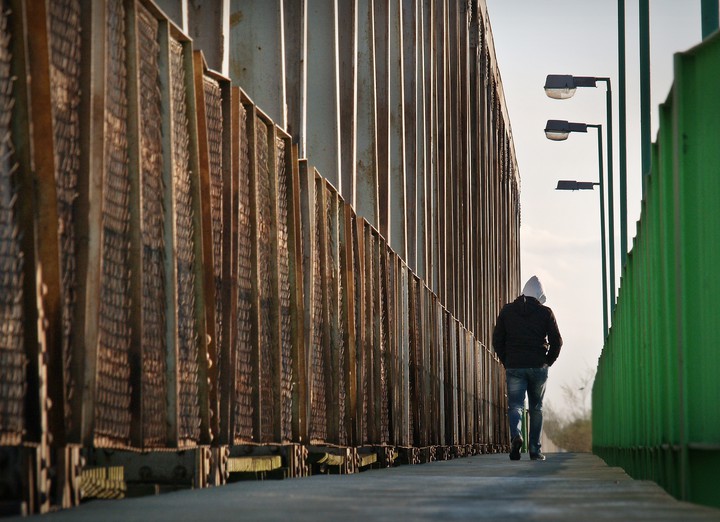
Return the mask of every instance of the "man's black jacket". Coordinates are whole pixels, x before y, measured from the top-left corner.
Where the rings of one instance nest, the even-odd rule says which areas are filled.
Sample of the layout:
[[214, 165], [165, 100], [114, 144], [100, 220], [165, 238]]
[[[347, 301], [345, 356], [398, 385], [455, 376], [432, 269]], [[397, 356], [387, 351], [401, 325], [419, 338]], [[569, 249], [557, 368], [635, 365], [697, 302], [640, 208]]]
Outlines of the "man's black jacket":
[[493, 335], [493, 346], [500, 360], [506, 368], [536, 368], [541, 367], [545, 364], [552, 365], [558, 357], [562, 344], [562, 339], [552, 310], [548, 307], [544, 306], [535, 298], [521, 295], [515, 301], [504, 306], [498, 316]]

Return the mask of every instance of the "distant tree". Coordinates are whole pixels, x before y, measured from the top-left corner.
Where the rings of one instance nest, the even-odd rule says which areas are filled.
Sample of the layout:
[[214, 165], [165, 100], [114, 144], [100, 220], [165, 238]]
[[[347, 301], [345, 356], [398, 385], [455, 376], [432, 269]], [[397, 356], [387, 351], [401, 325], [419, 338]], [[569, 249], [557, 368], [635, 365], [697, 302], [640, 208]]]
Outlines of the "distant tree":
[[562, 426], [555, 436], [550, 436], [556, 445], [570, 452], [591, 452], [592, 448], [592, 426], [591, 417], [586, 418], [578, 418]]
[[548, 437], [560, 448], [573, 452], [590, 452], [592, 448], [592, 432], [591, 409], [587, 401], [594, 377], [594, 371], [588, 370], [571, 385], [566, 385], [562, 387], [565, 398], [565, 410], [570, 412], [563, 417], [549, 403], [544, 409], [544, 429]]

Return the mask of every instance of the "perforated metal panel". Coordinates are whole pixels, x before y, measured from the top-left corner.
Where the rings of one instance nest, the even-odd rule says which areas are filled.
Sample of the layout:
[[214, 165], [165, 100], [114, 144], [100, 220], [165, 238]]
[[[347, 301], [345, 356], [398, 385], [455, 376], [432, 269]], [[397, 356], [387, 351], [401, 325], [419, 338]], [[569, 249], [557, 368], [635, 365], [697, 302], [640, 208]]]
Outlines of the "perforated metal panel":
[[278, 252], [279, 300], [280, 305], [281, 355], [282, 372], [281, 377], [281, 429], [284, 440], [291, 440], [292, 434], [292, 333], [290, 300], [291, 296], [289, 258], [288, 209], [289, 198], [291, 197], [286, 161], [285, 140], [276, 137], [275, 147], [277, 174], [277, 189], [278, 217], [277, 230]]
[[[223, 238], [224, 232], [223, 211], [223, 193], [224, 189], [223, 172], [223, 128], [222, 95], [219, 83], [215, 79], [204, 76], [203, 81], [203, 87], [206, 112], [207, 135], [210, 172], [210, 210], [212, 237], [214, 286], [215, 290], [215, 323], [212, 333], [217, 354], [223, 346], [223, 312], [224, 308], [223, 293]], [[222, 357], [218, 357], [212, 364], [217, 364], [219, 373]]]
[[367, 226], [366, 231], [366, 318], [366, 354], [365, 359], [367, 368], [366, 373], [367, 407], [366, 416], [368, 427], [368, 442], [377, 443], [377, 432], [376, 423], [379, 413], [375, 396], [379, 393], [380, 386], [376, 379], [377, 373], [375, 369], [376, 362], [376, 345], [377, 341], [375, 313], [378, 307], [376, 296], [378, 270], [375, 253], [375, 238], [371, 228]]
[[323, 277], [323, 268], [320, 249], [321, 241], [321, 226], [323, 218], [321, 203], [321, 195], [322, 187], [320, 183], [314, 183], [315, 197], [315, 212], [314, 248], [312, 255], [313, 284], [312, 293], [312, 336], [311, 379], [312, 383], [311, 400], [311, 439], [325, 441], [327, 437], [327, 423], [325, 365], [325, 355], [323, 351], [323, 301], [322, 297]]
[[327, 309], [328, 329], [330, 336], [329, 348], [332, 365], [331, 377], [332, 383], [331, 387], [333, 395], [329, 399], [328, 408], [339, 413], [339, 417], [333, 416], [333, 438], [337, 436], [337, 440], [332, 440], [333, 443], [341, 443], [340, 439], [344, 436], [342, 422], [345, 409], [345, 393], [344, 386], [345, 382], [343, 373], [345, 352], [344, 340], [339, 330], [339, 304], [341, 289], [341, 282], [339, 278], [340, 263], [338, 237], [338, 218], [337, 195], [327, 184], [323, 184], [325, 193], [325, 222], [327, 237], [326, 251], [327, 255], [324, 269], [326, 296], [325, 305]]
[[387, 255], [387, 281], [386, 304], [388, 323], [388, 330], [386, 336], [388, 341], [387, 348], [388, 398], [388, 442], [397, 444], [398, 432], [398, 426], [402, 421], [402, 397], [403, 393], [401, 374], [399, 370], [398, 343], [399, 333], [398, 328], [399, 324], [397, 315], [396, 302], [398, 298], [397, 289], [397, 266], [398, 256], [388, 248]]
[[387, 294], [388, 290], [387, 279], [387, 258], [388, 254], [385, 242], [378, 240], [377, 247], [378, 270], [377, 281], [379, 285], [377, 300], [377, 310], [379, 318], [379, 334], [376, 354], [379, 358], [379, 370], [380, 380], [379, 384], [380, 402], [380, 438], [379, 443], [387, 443], [389, 439], [389, 389], [388, 348], [387, 316], [388, 312], [387, 303]]
[[178, 41], [170, 38], [170, 90], [172, 102], [172, 118], [173, 194], [175, 202], [175, 243], [177, 279], [176, 284], [177, 309], [178, 369], [178, 441], [198, 441], [200, 433], [200, 410], [198, 396], [198, 330], [195, 312], [195, 255], [191, 174], [189, 162], [190, 132], [187, 114], [186, 83], [186, 73], [184, 65], [184, 46]]
[[138, 34], [140, 125], [140, 183], [142, 214], [141, 230], [142, 252], [141, 281], [143, 298], [141, 303], [142, 323], [142, 417], [143, 443], [147, 446], [164, 445], [167, 437], [167, 408], [166, 315], [166, 297], [165, 246], [164, 229], [165, 225], [163, 196], [165, 189], [163, 180], [162, 115], [159, 70], [158, 22], [142, 7], [138, 5]]
[[411, 340], [411, 326], [409, 302], [409, 277], [407, 268], [403, 267], [400, 272], [400, 279], [399, 312], [402, 317], [402, 335], [403, 339], [401, 348], [403, 364], [402, 371], [404, 383], [404, 391], [407, 395], [407, 407], [404, 409], [406, 426], [404, 426], [402, 443], [406, 445], [412, 444], [414, 437], [414, 411], [416, 407], [415, 396], [415, 391], [416, 387], [414, 373], [414, 365], [412, 357]]
[[21, 250], [17, 211], [17, 185], [18, 167], [12, 140], [12, 115], [14, 87], [11, 71], [12, 56], [10, 47], [12, 37], [8, 23], [8, 14], [4, 1], [0, 6], [0, 326], [0, 381], [2, 385], [0, 396], [0, 445], [17, 445], [23, 439], [25, 406], [25, 373], [26, 357], [24, 351], [23, 273], [24, 259]]
[[269, 161], [271, 152], [269, 147], [267, 126], [258, 117], [257, 122], [257, 155], [256, 204], [258, 235], [257, 239], [260, 315], [259, 337], [261, 362], [260, 372], [261, 428], [262, 442], [274, 442], [273, 424], [275, 404], [273, 376], [278, 370], [274, 355], [277, 347], [273, 345], [272, 326], [272, 313], [273, 301], [271, 268], [275, 263], [272, 254], [272, 216], [274, 203], [271, 196]]
[[367, 386], [368, 382], [366, 356], [366, 332], [365, 305], [366, 301], [364, 284], [366, 280], [366, 258], [360, 254], [364, 251], [364, 233], [362, 221], [353, 216], [353, 256], [355, 260], [355, 285], [356, 299], [355, 316], [356, 338], [356, 363], [357, 399], [358, 409], [356, 414], [360, 428], [358, 431], [359, 443], [367, 443], [367, 409], [368, 391]]
[[338, 216], [339, 248], [339, 261], [338, 308], [339, 312], [338, 323], [338, 336], [343, 344], [343, 355], [340, 370], [340, 419], [339, 442], [343, 446], [351, 443], [351, 435], [348, 431], [348, 421], [351, 415], [350, 404], [353, 398], [348, 395], [348, 387], [350, 376], [348, 369], [352, 365], [350, 348], [346, 343], [348, 333], [348, 317], [346, 311], [347, 304], [351, 307], [348, 313], [353, 313], [352, 308], [353, 303], [349, 301], [348, 293], [350, 289], [345, 286], [345, 274], [352, 274], [355, 269], [352, 254], [348, 255], [347, 242], [353, 239], [346, 237], [346, 219], [350, 219], [346, 215], [343, 202], [338, 200], [337, 210]]
[[[78, 173], [80, 161], [79, 124], [81, 39], [80, 26], [80, 2], [76, 0], [60, 0], [49, 3], [50, 45], [50, 74], [56, 182], [59, 228], [61, 283], [63, 379], [65, 385], [63, 403], [66, 429], [71, 429], [72, 413], [70, 407], [70, 398], [76, 393], [73, 375], [73, 364], [71, 352], [72, 338], [75, 333], [73, 326], [73, 314], [77, 285], [76, 256], [76, 215], [75, 202], [78, 196]], [[107, 396], [109, 407], [115, 406], [118, 398]]]
[[237, 301], [237, 326], [235, 383], [235, 399], [234, 412], [235, 418], [234, 435], [236, 442], [253, 439], [253, 396], [254, 392], [252, 382], [252, 354], [253, 346], [252, 337], [252, 236], [250, 186], [250, 169], [247, 130], [247, 110], [241, 105], [239, 109], [239, 145], [238, 192], [238, 229], [237, 240], [238, 244]]
[[127, 444], [130, 430], [130, 371], [129, 367], [130, 329], [130, 228], [129, 202], [130, 196], [130, 182], [128, 168], [127, 114], [128, 104], [126, 92], [127, 80], [125, 40], [125, 10], [121, 1], [108, 2], [107, 35], [107, 76], [113, 80], [107, 82], [105, 124], [106, 138], [104, 142], [106, 165], [103, 181], [101, 278], [100, 283], [100, 302], [98, 318], [99, 335], [95, 425], [96, 437], [105, 438], [108, 444]]
[[415, 418], [413, 427], [418, 429], [412, 440], [418, 445], [424, 445], [423, 440], [425, 423], [427, 419], [423, 418], [423, 407], [424, 401], [421, 400], [425, 392], [423, 385], [422, 350], [420, 344], [420, 327], [418, 282], [415, 277], [409, 276], [409, 309], [411, 329], [410, 336], [411, 384], [411, 396], [417, 399], [412, 408]]

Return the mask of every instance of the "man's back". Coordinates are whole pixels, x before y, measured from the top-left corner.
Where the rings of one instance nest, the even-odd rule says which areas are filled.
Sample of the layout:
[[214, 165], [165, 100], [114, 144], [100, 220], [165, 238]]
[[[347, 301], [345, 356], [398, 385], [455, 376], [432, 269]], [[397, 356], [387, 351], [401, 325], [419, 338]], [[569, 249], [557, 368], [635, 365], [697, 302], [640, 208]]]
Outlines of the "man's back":
[[506, 368], [532, 368], [541, 367], [546, 364], [550, 366], [558, 357], [562, 341], [553, 312], [549, 307], [544, 306], [534, 297], [522, 295], [514, 301], [506, 305], [499, 314], [493, 337], [493, 343], [496, 352]]

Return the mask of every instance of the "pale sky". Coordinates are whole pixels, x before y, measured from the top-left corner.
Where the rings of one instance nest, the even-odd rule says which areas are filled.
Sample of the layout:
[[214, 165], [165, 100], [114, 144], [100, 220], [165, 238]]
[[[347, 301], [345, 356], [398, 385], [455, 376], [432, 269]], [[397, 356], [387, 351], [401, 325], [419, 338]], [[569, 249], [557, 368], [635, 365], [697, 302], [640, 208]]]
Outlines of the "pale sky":
[[[572, 99], [554, 100], [546, 97], [543, 88], [546, 74], [569, 74], [577, 76], [610, 77], [613, 91], [616, 249], [616, 278], [620, 279], [618, 167], [618, 104], [617, 0], [486, 0], [514, 141], [521, 179], [521, 254], [523, 283], [535, 273], [544, 284], [548, 304], [554, 311], [565, 343], [560, 357], [550, 371], [546, 400], [555, 410], [566, 411], [562, 385], [576, 386], [579, 376], [595, 370], [602, 348], [602, 311], [599, 196], [597, 191], [554, 191], [558, 179], [597, 181], [598, 173], [597, 132], [590, 128], [587, 134], [573, 133], [564, 143], [546, 140], [543, 130], [548, 118], [605, 125], [605, 83], [598, 83], [598, 88], [579, 88]], [[667, 98], [673, 77], [673, 54], [689, 49], [701, 41], [700, 0], [653, 0], [650, 5], [652, 112], [652, 136], [654, 141], [657, 130], [657, 106]], [[632, 248], [642, 197], [641, 180], [638, 51], [638, 1], [626, 0], [627, 161], [628, 195], [628, 247]]]

